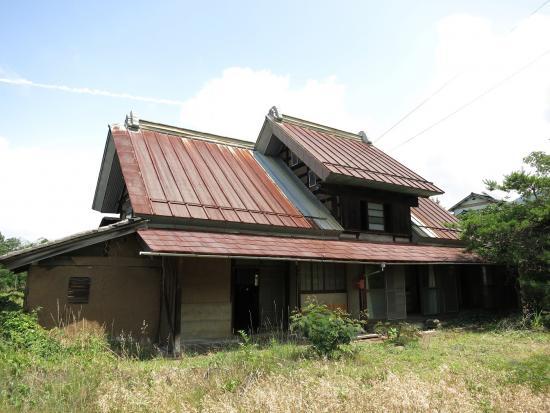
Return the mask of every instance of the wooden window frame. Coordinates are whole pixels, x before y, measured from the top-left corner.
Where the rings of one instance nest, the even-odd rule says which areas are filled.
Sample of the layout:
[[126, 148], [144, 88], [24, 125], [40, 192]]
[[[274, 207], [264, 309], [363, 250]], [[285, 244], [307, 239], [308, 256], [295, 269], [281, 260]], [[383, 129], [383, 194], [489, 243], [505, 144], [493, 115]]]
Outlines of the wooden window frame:
[[[345, 267], [342, 266], [342, 270], [340, 273], [336, 267], [333, 274], [337, 277], [341, 276], [343, 281], [342, 288], [330, 289], [326, 289], [326, 285], [327, 271], [326, 263], [321, 263], [322, 282], [323, 288], [321, 289], [313, 289], [313, 271], [309, 271], [307, 274], [300, 270], [300, 281], [299, 285], [300, 289], [300, 293], [311, 294], [341, 293], [347, 293], [347, 280], [345, 271]], [[309, 281], [310, 289], [303, 289], [303, 277], [308, 277]], [[320, 264], [315, 262], [314, 262], [309, 263], [309, 265]]]
[[288, 163], [290, 167], [294, 167], [300, 164], [301, 161], [295, 153], [290, 150], [288, 150], [289, 155], [288, 156]]
[[[359, 202], [360, 223], [359, 224], [361, 233], [362, 232], [385, 233], [389, 233], [387, 224], [388, 216], [387, 210], [388, 210], [387, 204], [382, 202], [374, 202], [371, 200], [365, 199], [361, 199]], [[375, 217], [375, 215], [368, 213], [372, 210], [369, 208], [369, 204], [376, 204], [382, 206], [381, 210], [377, 209], [376, 211], [381, 211], [382, 215], [381, 217]], [[381, 218], [383, 223], [371, 223], [371, 218]], [[382, 225], [383, 229], [376, 229], [370, 228], [370, 224]]]
[[[316, 187], [319, 183], [319, 179], [315, 173], [310, 169], [309, 169], [307, 173], [308, 181], [308, 187], [311, 188]], [[312, 180], [314, 180], [314, 183], [312, 183]]]
[[67, 294], [67, 304], [88, 304], [89, 302], [91, 286], [91, 277], [87, 276], [73, 276], [68, 279]]

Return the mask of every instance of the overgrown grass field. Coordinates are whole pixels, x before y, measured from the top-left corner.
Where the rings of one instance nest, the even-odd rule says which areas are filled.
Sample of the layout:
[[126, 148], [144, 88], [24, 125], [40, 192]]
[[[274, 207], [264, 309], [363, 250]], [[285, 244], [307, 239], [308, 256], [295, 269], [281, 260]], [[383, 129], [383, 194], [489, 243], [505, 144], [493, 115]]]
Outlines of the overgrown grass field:
[[321, 359], [305, 345], [283, 344], [273, 341], [260, 347], [251, 342], [234, 349], [203, 354], [186, 354], [181, 359], [171, 360], [153, 357], [145, 360], [130, 356], [136, 352], [114, 352], [100, 332], [87, 330], [42, 332], [22, 329], [31, 336], [19, 344], [9, 344], [19, 337], [4, 337], [0, 343], [0, 411], [53, 411], [134, 412], [139, 411], [242, 412], [433, 411], [466, 412], [483, 411], [550, 412], [550, 333], [525, 330], [472, 330], [443, 329], [431, 334], [426, 334], [416, 343], [398, 346], [379, 341], [352, 343], [337, 358]]

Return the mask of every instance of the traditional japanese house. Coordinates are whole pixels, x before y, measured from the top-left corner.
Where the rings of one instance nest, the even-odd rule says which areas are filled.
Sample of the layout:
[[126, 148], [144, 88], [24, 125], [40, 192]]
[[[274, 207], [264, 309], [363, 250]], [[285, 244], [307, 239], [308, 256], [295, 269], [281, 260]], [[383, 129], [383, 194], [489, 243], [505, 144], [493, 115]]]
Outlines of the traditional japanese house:
[[504, 308], [516, 305], [514, 287], [503, 272], [465, 251], [452, 224], [457, 219], [429, 198], [443, 193], [441, 189], [375, 147], [363, 132], [347, 132], [281, 114], [274, 107], [267, 116], [255, 143], [160, 124], [128, 116], [124, 125], [113, 124], [109, 129], [92, 209], [117, 216], [106, 217], [99, 228], [0, 257], [0, 263], [15, 271], [29, 271], [25, 304], [27, 309], [39, 308], [40, 323], [53, 327], [68, 311], [80, 318], [102, 325], [115, 335], [122, 331], [142, 334], [175, 348], [194, 340], [230, 338], [237, 330], [264, 330], [287, 327], [289, 312], [310, 300], [345, 309], [357, 318], [366, 309], [370, 318], [394, 320], [440, 316], [474, 308]]

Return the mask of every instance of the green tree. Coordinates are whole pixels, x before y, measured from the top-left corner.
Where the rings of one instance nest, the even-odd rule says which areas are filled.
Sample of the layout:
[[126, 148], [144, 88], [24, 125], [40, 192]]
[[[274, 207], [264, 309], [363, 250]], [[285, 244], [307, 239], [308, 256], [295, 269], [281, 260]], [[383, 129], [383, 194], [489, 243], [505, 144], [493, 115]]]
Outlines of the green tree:
[[[16, 274], [4, 268], [0, 267], [0, 292], [21, 291], [24, 287], [26, 277], [26, 273], [20, 274]], [[20, 239], [15, 237], [7, 238], [0, 232], [0, 256], [24, 247], [27, 244]]]
[[550, 155], [543, 152], [533, 152], [524, 159], [525, 167], [506, 175], [501, 183], [491, 180], [484, 181], [489, 191], [498, 190], [506, 192], [509, 198], [513, 195], [520, 196], [517, 200], [509, 202], [503, 201], [478, 211], [470, 211], [462, 216], [459, 223], [462, 238], [467, 242], [468, 248], [491, 262], [504, 265], [517, 270], [523, 306], [530, 311], [550, 311]]

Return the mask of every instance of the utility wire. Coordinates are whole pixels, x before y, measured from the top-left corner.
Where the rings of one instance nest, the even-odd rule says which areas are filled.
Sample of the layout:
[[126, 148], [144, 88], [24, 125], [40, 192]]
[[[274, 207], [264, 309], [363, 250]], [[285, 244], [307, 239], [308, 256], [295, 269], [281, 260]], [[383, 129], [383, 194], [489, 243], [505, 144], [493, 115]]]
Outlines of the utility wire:
[[453, 77], [448, 80], [444, 84], [416, 106], [410, 111], [401, 118], [392, 126], [379, 136], [374, 142], [375, 143], [384, 137], [388, 133], [392, 130], [421, 107], [440, 92], [463, 73], [458, 73]]
[[449, 114], [440, 119], [426, 128], [392, 148], [391, 150], [394, 150], [404, 145], [438, 125], [463, 110], [498, 88], [508, 81], [527, 69], [541, 59], [550, 53], [550, 49], [547, 49], [546, 51], [539, 55], [523, 66], [508, 76], [493, 85], [469, 101], [459, 107]]
[[[454, 82], [458, 78], [464, 74], [468, 70], [464, 70], [455, 74], [455, 75], [447, 80], [443, 85], [422, 101], [410, 111], [402, 117], [395, 123], [391, 127], [386, 130], [377, 138], [372, 142], [374, 143], [378, 142], [392, 130], [400, 124], [429, 101], [436, 96], [448, 86]], [[526, 17], [527, 19], [531, 17], [538, 12], [548, 4], [550, 3], [550, 0], [546, 0], [540, 5], [536, 8]], [[519, 24], [517, 24], [509, 30], [508, 34], [509, 34], [516, 30]]]

